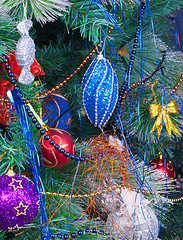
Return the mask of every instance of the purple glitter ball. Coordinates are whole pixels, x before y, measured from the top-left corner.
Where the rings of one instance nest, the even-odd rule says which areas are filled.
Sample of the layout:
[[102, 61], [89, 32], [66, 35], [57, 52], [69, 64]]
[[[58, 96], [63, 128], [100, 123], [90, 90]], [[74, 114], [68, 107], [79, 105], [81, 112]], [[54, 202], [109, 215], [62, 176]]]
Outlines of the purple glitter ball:
[[25, 177], [18, 174], [13, 173], [10, 169], [7, 174], [0, 176], [0, 229], [6, 231], [17, 231], [25, 225], [32, 222], [36, 216], [38, 212], [39, 208], [39, 201], [37, 193], [36, 188], [32, 181]]

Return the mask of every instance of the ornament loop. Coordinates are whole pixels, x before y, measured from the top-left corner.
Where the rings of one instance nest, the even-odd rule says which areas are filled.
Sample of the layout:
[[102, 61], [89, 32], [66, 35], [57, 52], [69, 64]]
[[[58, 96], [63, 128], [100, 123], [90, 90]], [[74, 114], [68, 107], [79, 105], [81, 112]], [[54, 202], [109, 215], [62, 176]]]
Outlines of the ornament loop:
[[103, 36], [103, 38], [100, 42], [100, 47], [103, 42], [103, 45], [101, 49], [101, 51], [99, 51], [98, 46], [97, 44], [96, 46], [96, 50], [99, 55], [103, 55], [102, 54], [104, 50], [106, 40], [106, 36], [105, 39]]

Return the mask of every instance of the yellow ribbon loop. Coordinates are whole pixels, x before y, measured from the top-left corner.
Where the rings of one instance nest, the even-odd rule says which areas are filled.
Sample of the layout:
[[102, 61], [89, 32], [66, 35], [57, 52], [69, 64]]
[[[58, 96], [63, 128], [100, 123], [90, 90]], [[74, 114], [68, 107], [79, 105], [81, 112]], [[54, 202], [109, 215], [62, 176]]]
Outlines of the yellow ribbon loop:
[[150, 117], [152, 118], [157, 117], [157, 118], [150, 133], [151, 133], [157, 129], [158, 131], [158, 139], [160, 135], [162, 130], [163, 125], [165, 124], [167, 130], [169, 135], [171, 136], [171, 131], [172, 131], [176, 132], [179, 136], [183, 136], [182, 135], [175, 126], [170, 118], [169, 114], [167, 113], [178, 113], [178, 111], [176, 101], [172, 101], [167, 104], [168, 105], [164, 104], [163, 107], [159, 104], [155, 103], [156, 104], [150, 104], [150, 110], [149, 108], [150, 113]]

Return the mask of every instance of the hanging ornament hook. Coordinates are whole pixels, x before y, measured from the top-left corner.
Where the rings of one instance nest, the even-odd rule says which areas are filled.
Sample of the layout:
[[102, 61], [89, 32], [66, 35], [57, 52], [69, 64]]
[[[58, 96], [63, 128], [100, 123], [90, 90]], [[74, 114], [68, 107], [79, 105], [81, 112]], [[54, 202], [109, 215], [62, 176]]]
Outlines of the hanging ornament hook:
[[[25, 2], [23, 2], [23, 19], [27, 20], [27, 2], [25, 3]], [[25, 5], [26, 4], [26, 5]]]
[[101, 47], [101, 51], [99, 51], [99, 49], [97, 45], [96, 46], [96, 50], [99, 55], [102, 56], [103, 51], [104, 51], [106, 39], [106, 36], [104, 37], [103, 38], [100, 42], [100, 47], [103, 42], [103, 46]]

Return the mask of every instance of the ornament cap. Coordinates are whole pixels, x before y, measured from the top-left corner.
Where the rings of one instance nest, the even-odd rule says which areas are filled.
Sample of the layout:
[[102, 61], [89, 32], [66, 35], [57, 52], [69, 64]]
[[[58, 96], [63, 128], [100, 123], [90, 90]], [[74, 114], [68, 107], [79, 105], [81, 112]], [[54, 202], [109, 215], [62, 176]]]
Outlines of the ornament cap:
[[7, 173], [6, 174], [6, 175], [11, 177], [15, 175], [14, 171], [11, 169], [9, 169]]
[[97, 57], [98, 61], [99, 60], [104, 58], [102, 52], [99, 52], [98, 56]]

